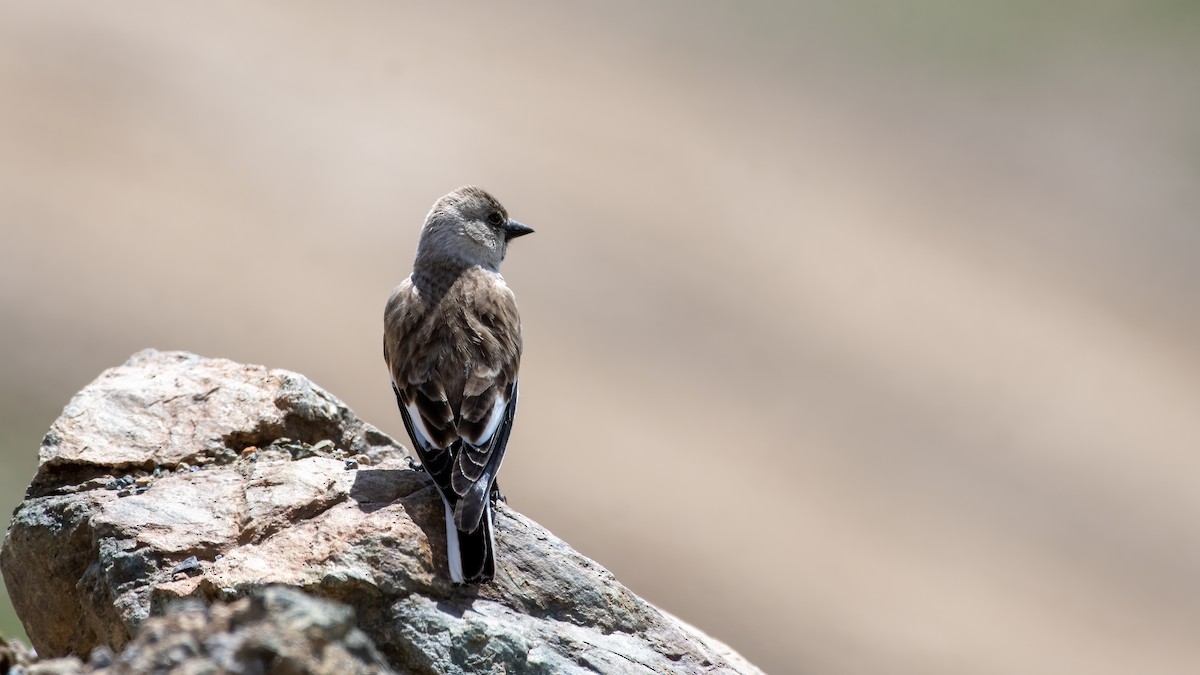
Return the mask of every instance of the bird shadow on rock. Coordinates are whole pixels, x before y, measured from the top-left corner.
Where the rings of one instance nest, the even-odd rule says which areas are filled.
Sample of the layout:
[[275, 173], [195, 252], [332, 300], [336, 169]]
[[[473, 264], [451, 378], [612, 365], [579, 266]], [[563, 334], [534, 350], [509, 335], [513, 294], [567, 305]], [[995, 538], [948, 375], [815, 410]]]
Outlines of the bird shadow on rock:
[[[444, 572], [445, 526], [443, 506], [430, 477], [423, 472], [410, 469], [374, 469], [360, 468], [348, 492], [363, 513], [372, 513], [399, 502], [413, 522], [423, 533], [434, 551], [435, 565]], [[448, 583], [431, 594], [441, 612], [459, 618], [472, 609], [477, 600], [486, 599], [489, 594], [472, 585], [453, 586]]]
[[383, 508], [399, 500], [405, 500], [428, 488], [431, 492], [431, 500], [436, 498], [433, 483], [425, 473], [409, 469], [373, 469], [359, 468], [349, 492], [350, 496], [364, 513], [371, 513]]
[[446, 542], [443, 506], [432, 481], [426, 473], [412, 469], [372, 468], [359, 468], [349, 490], [349, 495], [363, 514], [371, 514], [392, 506], [399, 506], [404, 514], [422, 533], [432, 552], [435, 567], [446, 566], [445, 553]]

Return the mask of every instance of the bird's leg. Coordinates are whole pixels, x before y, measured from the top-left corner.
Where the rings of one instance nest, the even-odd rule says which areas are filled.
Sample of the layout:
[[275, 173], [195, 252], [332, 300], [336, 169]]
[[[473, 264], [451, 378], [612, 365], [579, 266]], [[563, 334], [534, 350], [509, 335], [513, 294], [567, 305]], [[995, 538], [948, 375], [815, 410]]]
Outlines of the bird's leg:
[[502, 502], [507, 503], [507, 498], [501, 493], [498, 485], [498, 481], [493, 481], [492, 487], [490, 493], [490, 499], [494, 502], [498, 501]]

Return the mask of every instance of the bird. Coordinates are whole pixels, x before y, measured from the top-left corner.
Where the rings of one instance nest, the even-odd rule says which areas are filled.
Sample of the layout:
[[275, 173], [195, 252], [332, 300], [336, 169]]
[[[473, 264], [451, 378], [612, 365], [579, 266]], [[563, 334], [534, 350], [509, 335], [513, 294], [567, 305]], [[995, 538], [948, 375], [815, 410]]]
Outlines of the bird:
[[384, 311], [384, 357], [404, 425], [424, 470], [430, 475], [444, 506], [449, 574], [454, 585], [483, 583], [492, 579], [495, 572], [495, 536], [492, 502], [501, 496], [496, 482], [517, 410], [519, 365], [522, 353], [521, 323], [515, 296], [498, 270], [511, 240], [533, 233], [533, 229], [511, 218], [498, 200], [480, 187], [463, 186], [438, 199], [426, 217], [420, 233], [412, 274], [392, 291]]

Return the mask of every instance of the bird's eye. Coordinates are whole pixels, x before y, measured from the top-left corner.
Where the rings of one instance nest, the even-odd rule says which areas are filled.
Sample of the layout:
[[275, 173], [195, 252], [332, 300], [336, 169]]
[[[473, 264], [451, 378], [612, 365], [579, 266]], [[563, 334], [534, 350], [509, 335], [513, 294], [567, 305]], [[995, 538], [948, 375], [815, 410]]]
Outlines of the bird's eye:
[[499, 226], [503, 224], [504, 220], [502, 216], [499, 212], [493, 211], [487, 217], [487, 222], [494, 226]]

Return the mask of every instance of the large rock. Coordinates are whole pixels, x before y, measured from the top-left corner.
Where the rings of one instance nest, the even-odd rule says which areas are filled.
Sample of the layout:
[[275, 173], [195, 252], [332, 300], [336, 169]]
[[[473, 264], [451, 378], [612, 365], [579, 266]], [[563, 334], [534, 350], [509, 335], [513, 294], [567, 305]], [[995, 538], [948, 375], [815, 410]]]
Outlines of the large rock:
[[94, 649], [87, 663], [74, 656], [40, 660], [21, 654], [14, 670], [32, 675], [142, 675], [148, 673], [220, 673], [230, 675], [264, 675], [268, 673], [286, 673], [292, 675], [373, 675], [393, 672], [368, 637], [353, 624], [354, 612], [345, 605], [315, 598], [288, 587], [273, 586], [255, 591], [252, 596], [228, 603], [206, 604], [196, 599], [174, 603], [163, 616], [152, 616], [142, 623], [132, 641], [115, 657], [105, 646]]
[[654, 607], [619, 584], [610, 573], [531, 521], [501, 504], [497, 510], [498, 568], [495, 581], [479, 587], [454, 587], [447, 578], [442, 506], [426, 474], [409, 469], [403, 447], [358, 418], [341, 402], [297, 373], [149, 349], [104, 374], [74, 397], [42, 442], [39, 470], [12, 522], [0, 558], [8, 591], [35, 647], [42, 656], [87, 655], [98, 646], [120, 652], [147, 618], [183, 598], [229, 603], [267, 584], [285, 584], [353, 607], [355, 622], [396, 670], [427, 673], [492, 672], [759, 672], [734, 652]]

